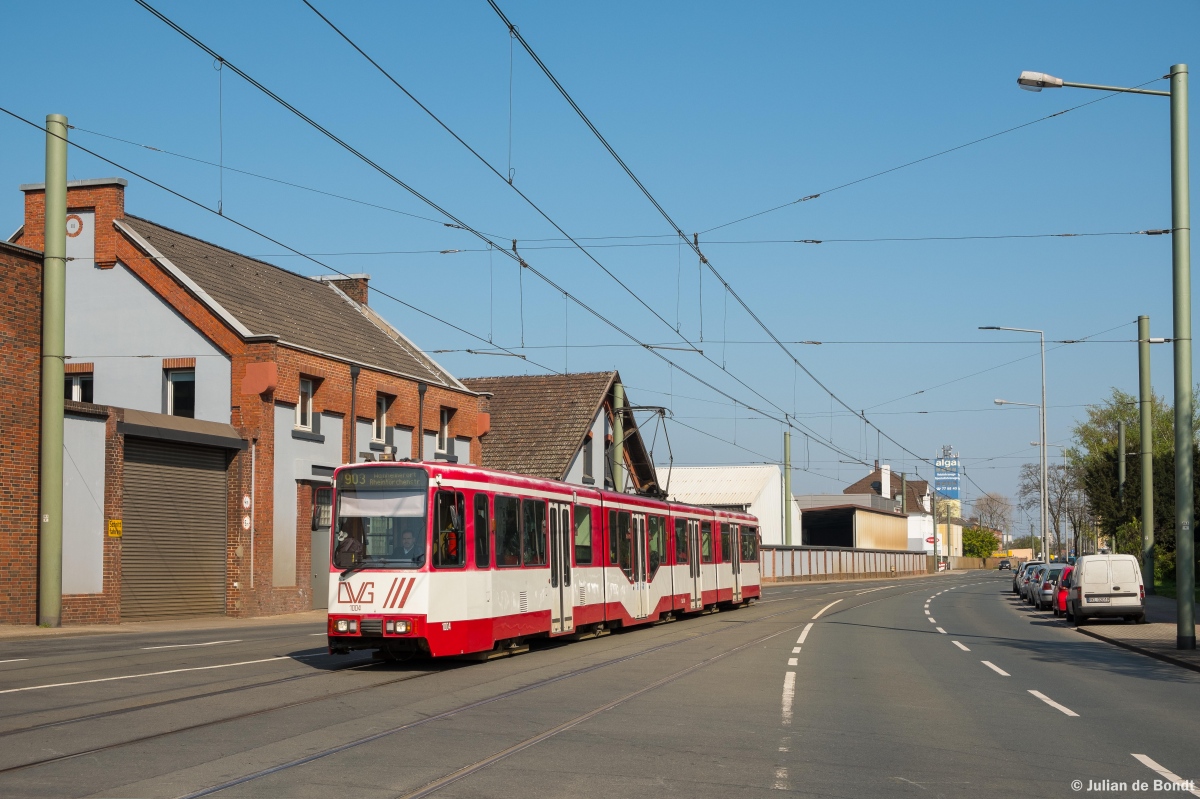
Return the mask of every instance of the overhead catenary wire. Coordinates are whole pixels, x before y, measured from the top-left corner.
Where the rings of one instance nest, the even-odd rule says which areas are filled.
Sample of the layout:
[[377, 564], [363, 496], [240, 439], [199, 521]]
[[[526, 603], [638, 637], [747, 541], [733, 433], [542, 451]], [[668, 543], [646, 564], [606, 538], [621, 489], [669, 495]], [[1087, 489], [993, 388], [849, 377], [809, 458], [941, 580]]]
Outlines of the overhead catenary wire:
[[[735, 225], [800, 203], [807, 202], [843, 189], [917, 165], [1049, 120], [1117, 96], [1120, 92], [1114, 92], [1100, 97], [1062, 110], [934, 153], [836, 186], [729, 221], [706, 229], [705, 233]], [[1160, 76], [1133, 88], [1139, 88], [1162, 79]]]
[[[220, 213], [215, 209], [189, 196], [88, 148], [68, 140], [67, 144], [129, 174], [134, 176], [196, 207], [225, 219], [236, 226], [273, 244], [296, 253], [300, 252], [285, 243], [227, 214]], [[489, 343], [486, 337], [455, 324], [436, 314], [424, 310], [387, 292], [372, 286], [367, 289], [393, 301], [419, 314], [485, 343]], [[45, 127], [25, 118], [6, 108], [0, 106], [0, 112], [43, 132], [53, 136]], [[308, 260], [320, 267], [345, 277], [350, 276], [332, 266], [309, 256]], [[529, 361], [535, 365], [551, 373], [559, 373], [554, 368], [535, 362]], [[517, 353], [508, 353], [520, 357]]]
[[[222, 63], [249, 84], [279, 104], [370, 167], [445, 217], [454, 226], [477, 237], [482, 243], [495, 245], [488, 236], [470, 225], [392, 173], [226, 59]], [[566, 290], [515, 253], [500, 249], [505, 256], [517, 261], [522, 268], [528, 270], [557, 292], [565, 293], [579, 306], [599, 321], [634, 342], [641, 343], [638, 338]], [[220, 57], [217, 53], [144, 0], [135, 0], [138, 4], [211, 57]], [[763, 411], [748, 403], [743, 403], [732, 395], [679, 364], [674, 364], [681, 372], [707, 388], [751, 410]], [[774, 404], [742, 379], [725, 370], [731, 378], [769, 404]], [[824, 446], [848, 457], [854, 457], [833, 443], [817, 436], [817, 440]], [[665, 363], [674, 363], [655, 349], [644, 345], [646, 349]], [[783, 418], [776, 420], [800, 429], [804, 427], [788, 421], [787, 414], [780, 408]], [[702, 356], [712, 364], [710, 357]], [[557, 371], [543, 366], [549, 371]]]

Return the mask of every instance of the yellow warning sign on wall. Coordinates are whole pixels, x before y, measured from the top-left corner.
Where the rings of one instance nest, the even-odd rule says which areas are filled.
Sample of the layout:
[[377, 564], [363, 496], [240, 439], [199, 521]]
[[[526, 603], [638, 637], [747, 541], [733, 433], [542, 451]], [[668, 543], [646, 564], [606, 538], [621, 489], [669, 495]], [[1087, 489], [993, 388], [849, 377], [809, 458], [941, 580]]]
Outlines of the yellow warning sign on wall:
[[107, 533], [108, 537], [117, 538], [121, 538], [123, 533], [123, 524], [121, 519], [110, 519], [107, 524]]

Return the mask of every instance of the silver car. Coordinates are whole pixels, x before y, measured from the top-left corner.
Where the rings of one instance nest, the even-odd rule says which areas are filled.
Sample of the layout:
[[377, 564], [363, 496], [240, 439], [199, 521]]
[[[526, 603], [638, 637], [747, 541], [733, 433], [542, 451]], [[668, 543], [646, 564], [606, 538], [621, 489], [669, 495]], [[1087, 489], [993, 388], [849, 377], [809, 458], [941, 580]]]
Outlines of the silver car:
[[1032, 568], [1043, 563], [1042, 561], [1027, 561], [1019, 566], [1013, 573], [1012, 593], [1020, 595], [1021, 593], [1020, 587], [1025, 573], [1027, 569]]
[[1030, 602], [1039, 610], [1047, 610], [1051, 608], [1056, 591], [1056, 586], [1058, 578], [1067, 564], [1063, 563], [1056, 563], [1038, 568], [1036, 575], [1036, 580], [1031, 581], [1028, 591]]
[[1028, 591], [1034, 577], [1039, 569], [1046, 565], [1040, 562], [1031, 565], [1024, 571], [1019, 580], [1018, 590], [1021, 599], [1026, 602], [1030, 602], [1030, 597]]

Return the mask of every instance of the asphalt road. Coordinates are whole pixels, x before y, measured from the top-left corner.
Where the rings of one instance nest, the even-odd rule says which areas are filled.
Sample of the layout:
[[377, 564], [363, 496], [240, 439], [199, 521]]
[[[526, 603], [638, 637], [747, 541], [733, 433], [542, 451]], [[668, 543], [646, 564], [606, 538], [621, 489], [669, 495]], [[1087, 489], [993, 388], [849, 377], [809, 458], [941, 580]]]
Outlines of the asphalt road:
[[484, 663], [377, 664], [364, 656], [328, 656], [319, 624], [238, 627], [236, 636], [197, 631], [0, 642], [0, 797], [373, 797], [778, 796], [780, 792], [823, 797], [920, 796], [1022, 797], [1191, 795], [1152, 790], [1161, 772], [1200, 779], [1200, 675], [1092, 639], [1017, 605], [1007, 576], [976, 572], [907, 580], [769, 587], [760, 604], [571, 644], [544, 644], [521, 656]]

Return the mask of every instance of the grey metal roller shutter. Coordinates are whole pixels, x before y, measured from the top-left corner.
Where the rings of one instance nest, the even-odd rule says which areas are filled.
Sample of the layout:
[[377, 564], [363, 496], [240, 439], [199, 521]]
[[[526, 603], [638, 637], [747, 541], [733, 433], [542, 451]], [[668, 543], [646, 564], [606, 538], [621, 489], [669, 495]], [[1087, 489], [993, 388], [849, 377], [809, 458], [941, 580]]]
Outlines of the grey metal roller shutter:
[[217, 614], [225, 613], [227, 515], [226, 450], [217, 448], [129, 437], [125, 441], [124, 494], [124, 522], [122, 552], [122, 620], [131, 620]]

